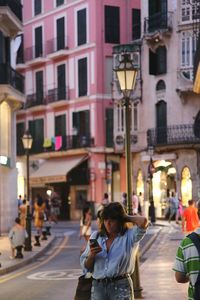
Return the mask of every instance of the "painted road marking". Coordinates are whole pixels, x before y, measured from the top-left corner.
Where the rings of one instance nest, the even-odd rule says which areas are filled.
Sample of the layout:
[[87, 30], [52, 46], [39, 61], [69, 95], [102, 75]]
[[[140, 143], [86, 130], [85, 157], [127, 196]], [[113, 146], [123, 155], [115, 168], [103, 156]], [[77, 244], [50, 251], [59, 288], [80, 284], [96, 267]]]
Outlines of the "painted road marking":
[[26, 277], [29, 279], [34, 280], [44, 280], [48, 281], [57, 280], [73, 280], [78, 279], [78, 277], [82, 274], [82, 270], [80, 269], [68, 269], [64, 270], [59, 270], [45, 271], [34, 273]]

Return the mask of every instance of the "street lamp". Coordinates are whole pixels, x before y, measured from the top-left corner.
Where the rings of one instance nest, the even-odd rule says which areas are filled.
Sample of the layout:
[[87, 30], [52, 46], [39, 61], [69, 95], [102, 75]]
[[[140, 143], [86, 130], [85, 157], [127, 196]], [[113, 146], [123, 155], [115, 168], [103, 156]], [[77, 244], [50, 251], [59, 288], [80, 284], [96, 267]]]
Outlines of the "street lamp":
[[[133, 61], [131, 60], [130, 53], [123, 53], [122, 58], [118, 67], [114, 69], [116, 73], [119, 84], [120, 85], [120, 89], [123, 95], [123, 99], [122, 103], [125, 107], [125, 150], [126, 172], [126, 180], [127, 202], [127, 210], [128, 214], [133, 215], [132, 208], [132, 170], [131, 147], [130, 139], [131, 125], [131, 104], [130, 97], [131, 93], [135, 88], [136, 81], [138, 69], [133, 65]], [[139, 266], [139, 255], [138, 251], [135, 260], [135, 270], [132, 276], [131, 275], [132, 279], [134, 288], [134, 294], [136, 298], [142, 298], [142, 289], [140, 285]]]
[[149, 210], [149, 214], [151, 219], [151, 223], [155, 223], [156, 220], [155, 215], [155, 211], [153, 195], [153, 175], [155, 172], [155, 168], [153, 162], [152, 155], [153, 157], [154, 150], [153, 146], [149, 146], [148, 148], [148, 152], [150, 157], [150, 161], [148, 167], [149, 186], [149, 204], [150, 202]]
[[29, 177], [29, 152], [32, 146], [33, 139], [31, 135], [28, 130], [27, 130], [23, 136], [22, 139], [23, 146], [26, 152], [26, 171], [27, 177], [26, 175], [27, 183], [26, 181], [27, 195], [27, 200], [28, 204], [27, 205], [26, 224], [26, 229], [28, 236], [25, 241], [25, 246], [24, 250], [27, 251], [32, 251], [31, 238], [31, 221], [32, 217], [30, 211], [30, 196]]
[[134, 67], [131, 58], [130, 60], [130, 55], [131, 54], [126, 53], [122, 54], [122, 58], [118, 67], [114, 70], [116, 73], [117, 77], [120, 87], [120, 89], [123, 95], [123, 101], [122, 103], [125, 107], [125, 150], [126, 166], [126, 170], [127, 204], [127, 210], [128, 214], [132, 214], [132, 201], [131, 197], [132, 193], [132, 171], [131, 148], [130, 142], [131, 120], [131, 110], [130, 95], [133, 90], [134, 90], [136, 81], [137, 74], [137, 70], [135, 66]]

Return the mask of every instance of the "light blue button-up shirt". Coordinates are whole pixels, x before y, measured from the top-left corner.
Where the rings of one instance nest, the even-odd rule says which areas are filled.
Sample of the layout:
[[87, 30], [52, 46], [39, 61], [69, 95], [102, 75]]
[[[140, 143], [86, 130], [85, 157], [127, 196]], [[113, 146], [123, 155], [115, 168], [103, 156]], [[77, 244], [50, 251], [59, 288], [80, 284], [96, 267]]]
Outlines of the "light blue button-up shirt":
[[[108, 253], [107, 252], [106, 244], [107, 236], [98, 236], [98, 242], [102, 249], [102, 251], [97, 254], [95, 258], [94, 268], [92, 274], [93, 274], [93, 278], [97, 279], [101, 279], [107, 277], [114, 277], [122, 275], [126, 273], [132, 274], [134, 272], [135, 262], [135, 258], [139, 244], [139, 241], [142, 239], [146, 232], [146, 230], [135, 226], [127, 230], [124, 235], [118, 235], [112, 243]], [[88, 270], [85, 267], [85, 261], [89, 254], [90, 248], [88, 243], [86, 248], [84, 252], [80, 258], [81, 267], [82, 267], [85, 274]], [[94, 232], [91, 236], [91, 238], [96, 238], [98, 232]]]

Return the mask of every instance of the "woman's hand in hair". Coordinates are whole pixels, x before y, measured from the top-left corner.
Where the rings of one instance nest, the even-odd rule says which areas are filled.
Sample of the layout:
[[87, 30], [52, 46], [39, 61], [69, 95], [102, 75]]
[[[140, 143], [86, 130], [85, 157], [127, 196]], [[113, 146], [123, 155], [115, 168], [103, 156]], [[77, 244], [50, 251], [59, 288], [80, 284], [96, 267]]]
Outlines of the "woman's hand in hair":
[[128, 222], [130, 222], [136, 225], [141, 228], [146, 229], [148, 227], [149, 223], [146, 217], [138, 215], [132, 215], [134, 216], [128, 215], [125, 216], [125, 221]]

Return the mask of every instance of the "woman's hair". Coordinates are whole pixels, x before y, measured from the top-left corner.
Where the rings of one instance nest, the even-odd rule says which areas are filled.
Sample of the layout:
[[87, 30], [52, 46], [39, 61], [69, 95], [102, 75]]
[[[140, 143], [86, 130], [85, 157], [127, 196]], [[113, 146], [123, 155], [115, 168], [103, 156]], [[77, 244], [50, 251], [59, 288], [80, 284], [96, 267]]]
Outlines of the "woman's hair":
[[110, 203], [103, 208], [100, 215], [102, 222], [100, 228], [100, 233], [103, 235], [107, 234], [106, 233], [106, 229], [104, 225], [104, 220], [109, 220], [107, 219], [115, 220], [118, 222], [119, 228], [119, 232], [122, 236], [125, 233], [128, 227], [127, 226], [126, 219], [125, 221], [126, 213], [124, 207], [118, 202], [114, 202]]
[[42, 205], [44, 202], [42, 197], [38, 194], [37, 197], [37, 204], [38, 206], [42, 206]]

